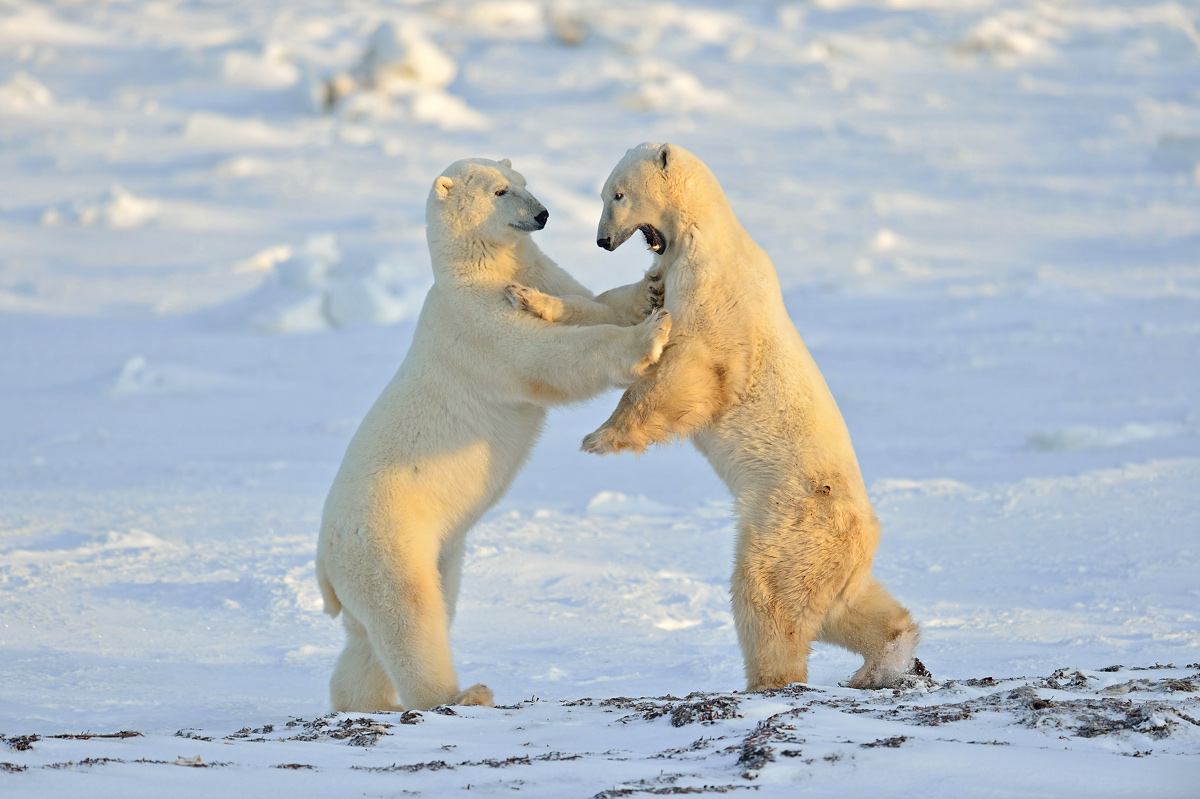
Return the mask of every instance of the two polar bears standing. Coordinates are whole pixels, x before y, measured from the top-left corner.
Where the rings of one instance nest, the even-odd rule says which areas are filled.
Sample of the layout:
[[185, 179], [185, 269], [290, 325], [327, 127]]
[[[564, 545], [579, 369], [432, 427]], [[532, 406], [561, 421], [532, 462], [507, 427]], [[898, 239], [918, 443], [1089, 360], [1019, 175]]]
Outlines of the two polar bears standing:
[[471, 160], [455, 163], [433, 184], [426, 211], [434, 278], [406, 360], [356, 432], [327, 499], [317, 554], [317, 575], [329, 614], [343, 613], [348, 639], [330, 683], [334, 710], [363, 711], [399, 708], [421, 709], [444, 703], [491, 704], [491, 692], [480, 684], [460, 692], [447, 645], [467, 529], [505, 492], [532, 446], [549, 405], [579, 401], [614, 385], [630, 385], [610, 418], [583, 443], [593, 453], [640, 452], [652, 444], [689, 436], [734, 494], [739, 528], [731, 595], [749, 691], [807, 681], [806, 660], [813, 640], [829, 641], [864, 655], [864, 663], [849, 683], [863, 688], [891, 685], [910, 669], [918, 635], [916, 623], [869, 573], [880, 533], [844, 423], [826, 384], [785, 311], [773, 263], [739, 225], [715, 177], [699, 159], [677, 146], [644, 144], [628, 152], [604, 185], [598, 244], [611, 251], [640, 229], [659, 263], [642, 281], [594, 297], [537, 250], [527, 232], [544, 226], [546, 213], [508, 162]]

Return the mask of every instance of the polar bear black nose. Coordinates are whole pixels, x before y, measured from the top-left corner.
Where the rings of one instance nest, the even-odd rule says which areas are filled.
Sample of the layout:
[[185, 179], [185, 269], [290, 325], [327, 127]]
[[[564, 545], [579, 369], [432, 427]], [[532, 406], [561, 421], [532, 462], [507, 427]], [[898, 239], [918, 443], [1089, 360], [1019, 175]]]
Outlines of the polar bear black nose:
[[543, 209], [542, 211], [535, 216], [535, 221], [539, 224], [540, 228], [544, 228], [547, 221], [549, 215], [547, 210]]
[[611, 239], [607, 237], [596, 240], [597, 246], [610, 251], [613, 249], [611, 245]]

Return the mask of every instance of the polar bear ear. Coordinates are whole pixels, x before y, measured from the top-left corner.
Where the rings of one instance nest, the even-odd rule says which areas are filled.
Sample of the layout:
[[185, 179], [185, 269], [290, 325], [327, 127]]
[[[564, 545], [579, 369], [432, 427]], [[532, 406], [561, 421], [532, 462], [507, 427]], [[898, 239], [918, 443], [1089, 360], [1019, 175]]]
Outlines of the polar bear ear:
[[507, 168], [512, 168], [512, 164], [511, 160], [507, 158], [503, 158], [498, 162], [502, 165]]
[[675, 160], [675, 152], [670, 143], [664, 143], [659, 148], [656, 155], [656, 160], [661, 169], [665, 171], [671, 162]]
[[444, 199], [448, 196], [450, 191], [453, 187], [454, 183], [452, 179], [446, 176], [439, 176], [435, 182], [435, 190], [440, 199]]

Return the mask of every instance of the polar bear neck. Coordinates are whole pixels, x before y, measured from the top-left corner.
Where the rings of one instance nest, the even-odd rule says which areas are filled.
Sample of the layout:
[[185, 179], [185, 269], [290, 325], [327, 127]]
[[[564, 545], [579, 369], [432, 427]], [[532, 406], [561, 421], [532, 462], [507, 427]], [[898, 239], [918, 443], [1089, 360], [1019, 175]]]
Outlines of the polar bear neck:
[[663, 232], [669, 237], [667, 257], [670, 262], [686, 256], [687, 251], [698, 245], [709, 253], [733, 249], [741, 251], [751, 242], [714, 174], [701, 160], [679, 148], [677, 152], [680, 163], [666, 174], [665, 196], [667, 213]]
[[[718, 266], [725, 262], [720, 253], [744, 253], [749, 249], [758, 250], [757, 246], [742, 226], [714, 179], [710, 188], [704, 190], [694, 185], [687, 187], [687, 192], [676, 196], [687, 198], [688, 202], [680, 202], [667, 220], [669, 229], [665, 231], [670, 241], [663, 266], [669, 266], [681, 261], [705, 262]], [[697, 253], [705, 253], [702, 258], [695, 257]]]
[[536, 245], [528, 235], [522, 235], [511, 245], [464, 237], [428, 237], [435, 282], [448, 282], [458, 284], [475, 284], [517, 279], [525, 264], [532, 262], [538, 252]]

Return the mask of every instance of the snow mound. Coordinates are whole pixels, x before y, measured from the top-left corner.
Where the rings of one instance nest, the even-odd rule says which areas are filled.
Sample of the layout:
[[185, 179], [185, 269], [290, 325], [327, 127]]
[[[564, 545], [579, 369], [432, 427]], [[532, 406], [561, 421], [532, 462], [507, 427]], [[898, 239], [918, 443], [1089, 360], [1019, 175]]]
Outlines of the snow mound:
[[[428, 277], [417, 278], [401, 264], [393, 261], [343, 257], [333, 234], [323, 234], [309, 239], [305, 245], [277, 262], [262, 259], [261, 266], [272, 269], [272, 274], [250, 301], [255, 308], [251, 316], [251, 325], [260, 332], [275, 333], [317, 332], [358, 324], [392, 324], [414, 318], [419, 311], [431, 281]], [[272, 247], [271, 254], [284, 255], [287, 251]]]
[[227, 54], [223, 63], [222, 76], [228, 84], [267, 88], [284, 88], [296, 84], [300, 77], [300, 70], [292, 61], [286, 48], [276, 43], [268, 43], [258, 52], [235, 51]]
[[123, 365], [110, 390], [114, 397], [151, 394], [198, 393], [235, 389], [247, 385], [246, 381], [222, 374], [173, 365], [151, 365], [143, 355], [136, 355], [129, 358]]
[[389, 21], [381, 24], [371, 36], [359, 64], [349, 71], [339, 73], [316, 84], [312, 91], [314, 103], [326, 112], [334, 112], [352, 119], [366, 117], [407, 116], [418, 122], [434, 125], [446, 130], [478, 129], [486, 125], [486, 116], [469, 108], [463, 100], [444, 91], [457, 77], [458, 64], [414, 25], [397, 25]]
[[677, 513], [676, 509], [668, 505], [654, 501], [642, 495], [631, 497], [623, 493], [612, 491], [601, 491], [588, 502], [586, 510], [589, 515], [611, 516], [634, 515], [654, 516], [671, 515]]
[[356, 77], [362, 85], [386, 93], [405, 93], [414, 87], [442, 89], [449, 85], [457, 74], [457, 64], [416, 27], [409, 25], [397, 26], [390, 22], [384, 22], [374, 32], [361, 62], [356, 71]]
[[64, 563], [86, 561], [99, 555], [117, 553], [119, 557], [129, 550], [162, 550], [170, 547], [164, 540], [144, 530], [133, 528], [126, 531], [87, 532], [65, 531], [51, 535], [7, 535], [5, 541], [0, 542], [0, 551], [9, 563], [36, 564]]
[[[114, 184], [107, 194], [97, 201], [87, 201], [75, 202], [65, 216], [83, 227], [102, 225], [111, 229], [133, 229], [142, 227], [159, 216], [162, 208], [161, 202], [156, 199], [136, 196], [118, 184]], [[43, 212], [40, 221], [43, 226], [56, 226], [64, 220], [64, 212], [56, 207], [50, 207]]]
[[539, 4], [525, 0], [488, 0], [472, 7], [469, 12], [469, 20], [476, 24], [489, 27], [526, 26], [539, 25], [543, 20], [544, 13]]
[[48, 88], [24, 71], [19, 71], [6, 82], [0, 85], [0, 108], [11, 111], [16, 111], [32, 107], [43, 107], [50, 106], [54, 99]]
[[1042, 17], [1022, 11], [1011, 10], [986, 18], [968, 32], [961, 46], [961, 50], [971, 53], [983, 53], [991, 55], [1001, 65], [1027, 60], [1045, 60], [1053, 57], [1056, 51], [1053, 43], [1065, 40], [1068, 34], [1062, 27]]
[[437, 91], [425, 91], [414, 94], [411, 104], [412, 117], [419, 122], [435, 125], [445, 130], [479, 130], [486, 126], [487, 122], [486, 116], [470, 108], [465, 101], [449, 93]]
[[727, 97], [723, 92], [709, 89], [694, 75], [671, 63], [655, 60], [646, 60], [638, 66], [635, 78], [637, 89], [625, 97], [626, 104], [634, 111], [645, 111], [684, 113], [715, 110], [727, 104]]

